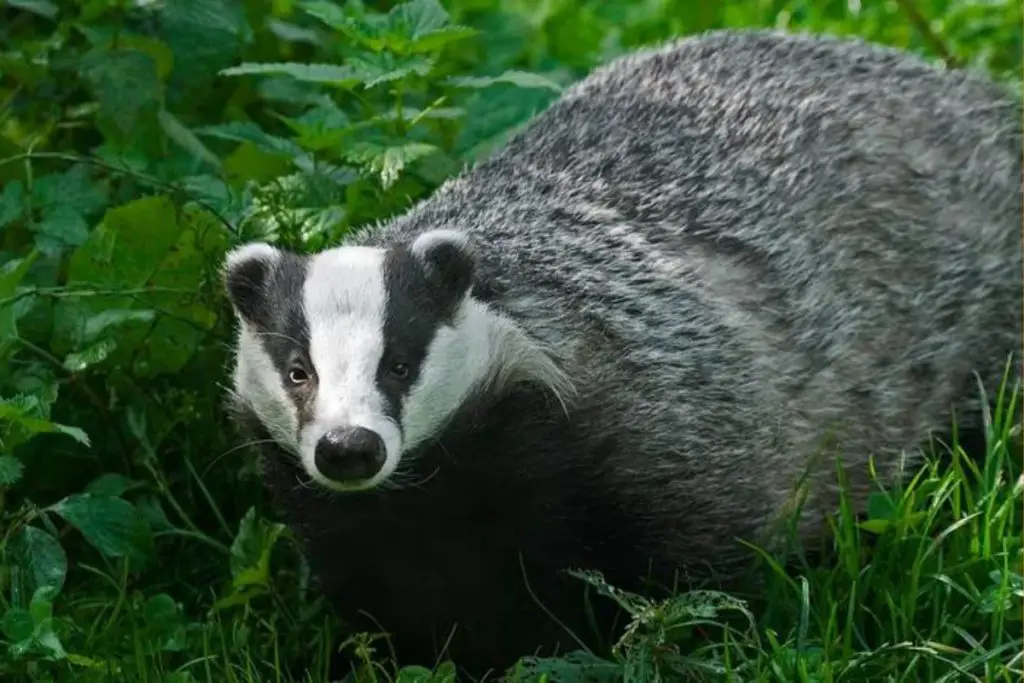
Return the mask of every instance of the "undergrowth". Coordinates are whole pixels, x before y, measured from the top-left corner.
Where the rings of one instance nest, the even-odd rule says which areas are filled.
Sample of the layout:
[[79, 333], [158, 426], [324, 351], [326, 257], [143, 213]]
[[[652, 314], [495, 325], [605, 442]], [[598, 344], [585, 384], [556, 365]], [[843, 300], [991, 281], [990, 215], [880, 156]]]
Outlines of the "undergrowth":
[[[327, 658], [341, 646], [362, 656], [361, 681], [450, 681], [455, 677], [452, 663], [388, 662], [379, 638], [348, 632], [324, 604], [294, 540], [265, 502], [250, 454], [228, 429], [222, 403], [230, 319], [217, 274], [225, 249], [258, 238], [305, 251], [319, 248], [362, 226], [402, 212], [468, 163], [484, 158], [570, 84], [601, 62], [641, 45], [724, 26], [774, 26], [859, 36], [921, 52], [953, 67], [984, 68], [1011, 87], [1020, 87], [1021, 3], [1010, 0], [827, 1], [561, 0], [413, 0], [403, 3], [260, 0], [7, 0], [0, 8], [0, 677], [4, 681], [137, 681], [167, 683], [325, 680]], [[607, 587], [594, 567], [578, 576], [633, 615], [610, 653], [573, 653], [556, 660], [524, 659], [508, 678], [525, 681], [1009, 681], [1021, 678], [1022, 532], [1018, 397], [1009, 385], [991, 414], [982, 458], [970, 457], [954, 442], [901, 490], [875, 494], [865, 520], [840, 510], [830, 561], [785, 566], [760, 554], [765, 585], [751, 597], [695, 591], [660, 602]]]

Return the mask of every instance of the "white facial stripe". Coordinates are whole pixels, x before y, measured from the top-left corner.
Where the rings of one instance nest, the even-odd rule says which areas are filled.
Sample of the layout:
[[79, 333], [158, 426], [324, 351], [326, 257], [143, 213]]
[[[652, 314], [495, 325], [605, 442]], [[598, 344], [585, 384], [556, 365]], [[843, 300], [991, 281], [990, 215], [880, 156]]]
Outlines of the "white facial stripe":
[[453, 412], [458, 409], [473, 388], [485, 380], [489, 373], [492, 354], [490, 314], [484, 305], [467, 299], [456, 317], [454, 327], [438, 329], [421, 366], [421, 374], [408, 396], [403, 408], [403, 421], [406, 449], [411, 448], [436, 434]]
[[281, 383], [278, 370], [257, 337], [245, 322], [240, 322], [238, 346], [234, 376], [235, 392], [247, 401], [272, 438], [296, 454], [299, 449], [296, 437], [298, 425], [298, 420], [291, 401]]
[[366, 247], [344, 247], [321, 252], [310, 261], [303, 292], [303, 303], [306, 319], [310, 326], [310, 355], [317, 377], [317, 390], [311, 423], [304, 427], [300, 436], [300, 453], [306, 469], [314, 479], [327, 486], [338, 486], [318, 474], [314, 462], [315, 446], [328, 430], [345, 427], [360, 426], [376, 432], [385, 441], [387, 456], [382, 471], [360, 488], [368, 488], [390, 475], [397, 467], [402, 449], [401, 434], [398, 426], [386, 414], [386, 402], [376, 386], [376, 376], [384, 346], [383, 331], [387, 295], [383, 275], [384, 250]]

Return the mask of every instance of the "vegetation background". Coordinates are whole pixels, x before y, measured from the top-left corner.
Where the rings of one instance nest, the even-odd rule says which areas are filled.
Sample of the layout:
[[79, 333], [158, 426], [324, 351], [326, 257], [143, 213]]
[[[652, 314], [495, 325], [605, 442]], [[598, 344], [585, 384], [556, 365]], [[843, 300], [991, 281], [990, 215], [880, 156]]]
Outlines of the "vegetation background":
[[[423, 662], [386, 663], [384, 643], [347, 631], [320, 601], [297, 547], [264, 500], [251, 455], [228, 428], [222, 405], [231, 321], [217, 274], [225, 248], [258, 238], [305, 250], [321, 248], [360, 226], [405, 210], [465, 164], [484, 157], [567, 86], [601, 62], [640, 45], [720, 27], [766, 26], [857, 35], [961, 66], [985, 69], [1019, 92], [1023, 43], [1020, 0], [411, 0], [407, 3], [312, 0], [5, 0], [0, 10], [0, 681], [323, 681], [326, 656], [344, 643], [365, 659], [359, 680], [452, 681], [452, 665]], [[525, 659], [511, 679], [558, 681], [1011, 681], [1021, 677], [1021, 489], [1016, 398], [1009, 386], [988, 427], [983, 466], [953, 447], [904, 490], [875, 496], [867, 520], [838, 515], [835, 562], [786, 571], [763, 557], [769, 590], [748, 600], [711, 593], [687, 594], [662, 604], [615, 592], [595, 575], [581, 576], [629, 607], [636, 619], [609, 651], [551, 660]]]

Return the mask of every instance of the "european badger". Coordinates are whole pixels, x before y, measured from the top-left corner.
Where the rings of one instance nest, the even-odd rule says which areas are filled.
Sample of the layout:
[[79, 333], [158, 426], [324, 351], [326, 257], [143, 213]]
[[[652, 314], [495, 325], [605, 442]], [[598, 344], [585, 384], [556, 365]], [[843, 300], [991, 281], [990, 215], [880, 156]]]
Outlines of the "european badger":
[[840, 452], [855, 501], [862, 508], [871, 487], [868, 462], [875, 455], [881, 479], [892, 482], [929, 432], [978, 420], [977, 378], [994, 389], [1021, 334], [1021, 141], [1015, 103], [979, 75], [939, 70], [912, 56], [851, 40], [744, 31], [708, 33], [619, 59], [574, 86], [496, 156], [448, 183], [411, 211], [316, 255], [296, 255], [262, 243], [239, 246], [226, 258], [226, 287], [239, 319], [234, 394], [240, 423], [260, 439], [267, 484], [299, 533], [327, 593], [349, 613], [362, 609], [390, 634], [402, 661], [429, 661], [455, 628], [448, 653], [471, 671], [504, 666], [539, 648], [576, 645], [543, 609], [583, 637], [582, 583], [561, 574], [568, 567], [596, 569], [623, 587], [646, 575], [670, 582], [673, 571], [734, 573], [750, 554], [734, 537], [767, 544], [776, 519], [797, 507], [800, 478], [810, 477], [798, 529], [804, 541], [819, 540], [838, 501], [834, 460], [820, 454]]

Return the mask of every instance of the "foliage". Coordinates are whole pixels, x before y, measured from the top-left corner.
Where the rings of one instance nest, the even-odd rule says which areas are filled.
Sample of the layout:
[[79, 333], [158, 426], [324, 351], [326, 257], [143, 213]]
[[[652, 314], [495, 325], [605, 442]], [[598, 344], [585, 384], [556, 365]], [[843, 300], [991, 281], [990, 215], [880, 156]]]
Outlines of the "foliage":
[[[1022, 44], [1019, 1], [747, 0], [707, 3], [690, 0], [410, 0], [401, 4], [352, 0], [175, 0], [171, 2], [7, 0], [0, 10], [0, 675], [6, 681], [200, 681], [323, 680], [325, 658], [339, 646], [351, 647], [366, 663], [360, 678], [410, 681], [452, 681], [453, 666], [389, 668], [371, 661], [375, 639], [347, 632], [322, 603], [295, 544], [262, 498], [252, 463], [227, 429], [221, 395], [230, 325], [217, 274], [222, 256], [233, 244], [257, 238], [304, 250], [317, 249], [362, 226], [401, 212], [465, 166], [492, 153], [529, 118], [595, 65], [642, 44], [723, 26], [776, 26], [862, 36], [986, 70], [1010, 82], [1020, 76]], [[964, 456], [930, 468], [899, 494], [879, 494], [866, 523], [839, 516], [835, 567], [803, 567], [795, 577], [766, 559], [770, 598], [749, 602], [707, 592], [661, 601], [618, 593], [593, 573], [580, 575], [635, 616], [610, 654], [573, 653], [560, 660], [523, 659], [513, 680], [1007, 680], [1021, 668], [1021, 482], [1009, 451], [1015, 408], [1008, 397], [988, 432], [988, 465], [977, 471]]]

